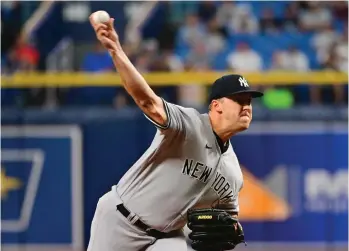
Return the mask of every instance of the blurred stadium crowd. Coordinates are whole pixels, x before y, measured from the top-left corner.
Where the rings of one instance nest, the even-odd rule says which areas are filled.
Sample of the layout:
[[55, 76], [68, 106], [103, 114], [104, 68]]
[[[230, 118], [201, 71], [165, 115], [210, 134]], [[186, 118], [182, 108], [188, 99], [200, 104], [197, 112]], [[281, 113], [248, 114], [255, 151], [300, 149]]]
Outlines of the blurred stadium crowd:
[[[272, 2], [259, 1], [223, 2], [208, 1], [202, 2], [176, 2], [158, 2], [139, 35], [126, 27], [123, 35], [123, 47], [139, 71], [144, 72], [166, 71], [173, 72], [228, 70], [240, 72], [255, 72], [277, 70], [302, 72], [323, 70], [348, 72], [348, 1], [306, 1], [298, 2], [294, 1]], [[41, 2], [28, 2], [12, 1], [2, 3], [2, 35], [2, 74], [12, 74], [25, 71], [47, 70], [47, 65], [40, 64], [47, 55], [42, 55], [35, 36], [25, 37], [22, 32], [24, 24], [39, 6]], [[62, 88], [49, 91], [45, 89], [15, 90], [2, 90], [2, 106], [43, 106], [53, 97], [59, 106], [85, 105], [102, 105], [113, 106], [117, 108], [134, 104], [121, 88], [102, 87], [100, 88], [85, 87], [81, 88]], [[290, 87], [268, 86], [259, 88], [271, 90], [282, 90], [287, 97], [291, 96], [294, 104], [333, 104], [337, 105], [346, 104], [348, 100], [347, 85], [329, 86], [310, 86], [305, 84]], [[85, 51], [79, 62], [72, 67], [74, 71], [99, 72], [115, 71], [110, 57], [99, 44], [95, 44]], [[166, 87], [156, 87], [158, 92], [171, 102], [190, 104], [190, 100], [205, 93], [204, 87], [188, 83], [188, 86]], [[124, 10], [129, 15], [137, 15], [138, 8], [129, 8]], [[199, 103], [204, 101], [197, 97]]]

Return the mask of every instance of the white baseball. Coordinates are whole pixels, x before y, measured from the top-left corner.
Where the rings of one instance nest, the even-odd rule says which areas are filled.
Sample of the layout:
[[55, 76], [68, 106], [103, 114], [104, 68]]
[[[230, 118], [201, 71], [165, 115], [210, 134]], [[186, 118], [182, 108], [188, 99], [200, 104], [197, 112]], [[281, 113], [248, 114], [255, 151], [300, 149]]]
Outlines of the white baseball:
[[104, 23], [108, 22], [110, 18], [109, 14], [105, 11], [96, 11], [98, 12], [94, 13], [93, 18], [94, 22], [97, 23]]

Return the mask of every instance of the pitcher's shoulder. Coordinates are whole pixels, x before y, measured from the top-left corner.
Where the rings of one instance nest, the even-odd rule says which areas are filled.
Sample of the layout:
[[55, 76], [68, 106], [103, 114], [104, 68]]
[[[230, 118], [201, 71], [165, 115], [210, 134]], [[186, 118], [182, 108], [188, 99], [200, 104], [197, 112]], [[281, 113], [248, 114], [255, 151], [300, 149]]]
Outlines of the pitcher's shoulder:
[[171, 105], [176, 107], [182, 114], [183, 115], [189, 120], [194, 120], [192, 121], [199, 122], [201, 119], [202, 121], [202, 116], [203, 114], [199, 112], [199, 110], [195, 108], [191, 107], [186, 107], [184, 106], [171, 104]]
[[189, 107], [176, 104], [175, 106], [184, 112], [190, 114], [198, 116], [202, 115], [201, 114], [197, 109], [193, 107]]

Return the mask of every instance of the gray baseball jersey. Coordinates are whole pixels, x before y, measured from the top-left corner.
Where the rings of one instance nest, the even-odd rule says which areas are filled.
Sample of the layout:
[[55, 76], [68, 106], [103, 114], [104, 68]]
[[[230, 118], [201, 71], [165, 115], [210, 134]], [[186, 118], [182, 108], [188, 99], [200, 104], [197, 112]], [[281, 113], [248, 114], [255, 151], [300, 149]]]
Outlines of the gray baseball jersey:
[[209, 120], [208, 114], [201, 114], [194, 109], [181, 107], [164, 101], [168, 122], [166, 126], [159, 125], [146, 116], [150, 120], [159, 128], [149, 148], [121, 179], [117, 186], [117, 192], [127, 208], [132, 212], [139, 216], [142, 221], [158, 230], [166, 232], [183, 227], [186, 223], [185, 218], [186, 213], [189, 208], [210, 207], [214, 206], [228, 210], [238, 212], [238, 195], [243, 183], [242, 173], [236, 156], [231, 145], [227, 151], [222, 154]]

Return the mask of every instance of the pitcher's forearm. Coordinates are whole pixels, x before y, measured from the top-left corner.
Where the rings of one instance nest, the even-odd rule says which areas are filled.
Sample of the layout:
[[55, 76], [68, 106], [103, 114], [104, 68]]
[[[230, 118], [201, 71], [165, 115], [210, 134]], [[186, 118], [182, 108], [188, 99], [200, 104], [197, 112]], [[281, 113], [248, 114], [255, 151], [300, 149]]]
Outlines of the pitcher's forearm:
[[[120, 46], [118, 48], [110, 52], [113, 62], [122, 81], [122, 83], [127, 92], [132, 96], [136, 103], [153, 102], [157, 97], [153, 90], [150, 87], [144, 78], [134, 66]], [[145, 104], [139, 104], [143, 106]]]
[[121, 78], [123, 85], [127, 92], [131, 95], [135, 102], [142, 111], [150, 118], [157, 123], [161, 125], [166, 125], [168, 120], [164, 106], [161, 98], [155, 94], [139, 71], [136, 69], [120, 46], [118, 49], [110, 51], [114, 64]]

